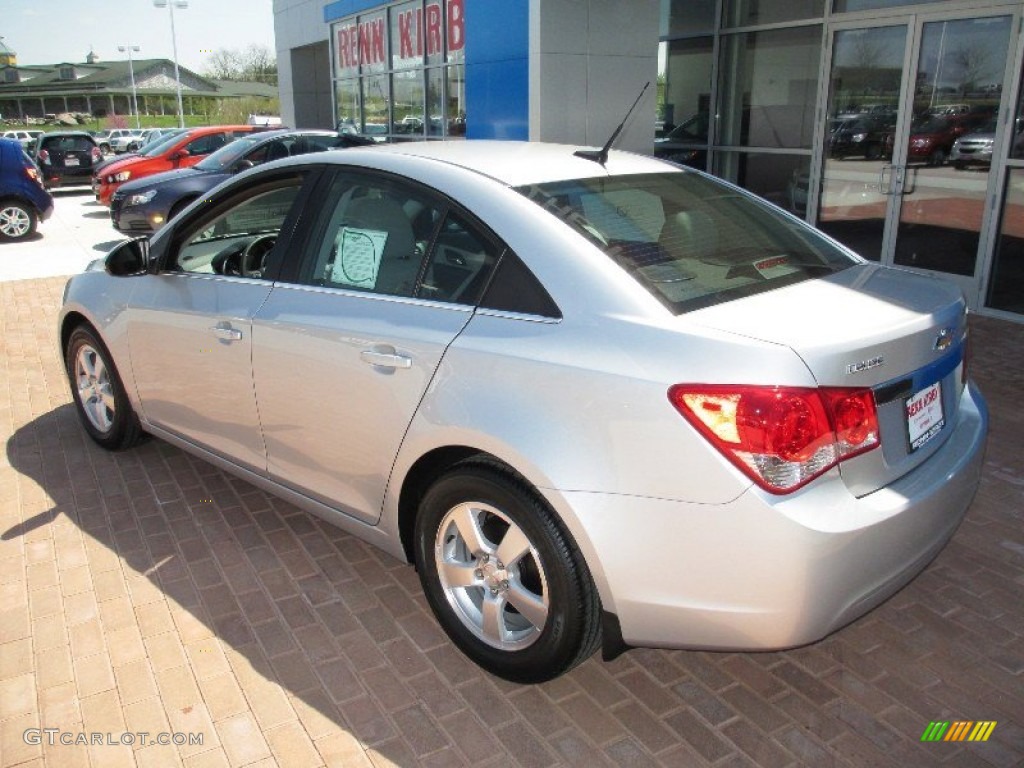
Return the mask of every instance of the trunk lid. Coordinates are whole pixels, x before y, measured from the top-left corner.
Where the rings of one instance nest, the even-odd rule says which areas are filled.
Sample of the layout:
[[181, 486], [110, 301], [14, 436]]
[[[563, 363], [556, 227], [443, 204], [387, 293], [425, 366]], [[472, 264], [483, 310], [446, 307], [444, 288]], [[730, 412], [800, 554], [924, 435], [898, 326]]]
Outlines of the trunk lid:
[[878, 413], [881, 448], [844, 461], [839, 468], [849, 489], [859, 496], [881, 488], [927, 460], [947, 438], [956, 417], [963, 388], [961, 372], [966, 330], [966, 305], [958, 286], [934, 277], [868, 264], [858, 265], [829, 276], [707, 308], [689, 314], [686, 321], [747, 337], [787, 345], [801, 358], [821, 387], [870, 387], [874, 393]]

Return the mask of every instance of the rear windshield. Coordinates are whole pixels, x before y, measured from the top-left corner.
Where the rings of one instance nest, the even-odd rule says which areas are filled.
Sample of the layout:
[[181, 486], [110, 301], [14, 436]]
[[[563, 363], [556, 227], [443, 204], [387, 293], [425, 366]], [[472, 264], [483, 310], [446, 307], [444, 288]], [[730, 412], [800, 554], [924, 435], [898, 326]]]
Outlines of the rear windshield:
[[89, 151], [96, 146], [94, 142], [91, 138], [84, 136], [61, 136], [57, 137], [46, 137], [43, 141], [42, 148], [51, 151]]
[[593, 242], [672, 311], [679, 314], [839, 271], [858, 262], [809, 227], [781, 213], [778, 209], [754, 196], [698, 174], [673, 172], [667, 173], [603, 177], [532, 185], [518, 190]]

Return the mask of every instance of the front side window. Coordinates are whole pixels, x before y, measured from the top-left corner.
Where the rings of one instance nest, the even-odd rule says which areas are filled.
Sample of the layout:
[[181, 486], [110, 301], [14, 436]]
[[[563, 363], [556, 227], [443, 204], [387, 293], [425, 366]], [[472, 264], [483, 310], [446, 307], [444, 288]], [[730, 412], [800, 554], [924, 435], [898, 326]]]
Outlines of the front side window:
[[681, 313], [835, 272], [858, 262], [830, 243], [810, 228], [779, 214], [776, 209], [755, 197], [708, 178], [688, 173], [660, 173], [574, 180], [522, 187], [519, 191], [594, 243], [651, 293], [674, 312]]
[[219, 133], [199, 137], [188, 143], [185, 148], [191, 156], [207, 155], [225, 145], [229, 139], [225, 134]]
[[269, 259], [285, 221], [292, 210], [301, 188], [301, 179], [290, 179], [286, 181], [262, 187], [211, 218], [202, 219], [185, 232], [181, 246], [173, 256], [168, 267], [172, 271], [262, 279]]
[[427, 196], [391, 180], [372, 180], [341, 174], [334, 181], [328, 199], [335, 202], [324, 207], [328, 215], [311, 270], [304, 281], [316, 285], [357, 290], [410, 298], [415, 293], [424, 257], [443, 211]]

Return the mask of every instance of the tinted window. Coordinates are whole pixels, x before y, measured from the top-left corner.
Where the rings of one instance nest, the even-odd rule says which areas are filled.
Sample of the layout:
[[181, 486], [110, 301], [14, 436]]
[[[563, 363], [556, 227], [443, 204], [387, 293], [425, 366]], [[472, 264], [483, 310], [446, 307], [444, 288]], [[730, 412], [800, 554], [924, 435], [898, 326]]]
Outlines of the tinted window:
[[42, 148], [51, 151], [90, 151], [95, 145], [91, 138], [83, 136], [63, 136], [61, 137], [48, 137], [43, 140]]
[[191, 141], [185, 147], [190, 155], [206, 155], [218, 149], [226, 144], [229, 139], [225, 134], [209, 134], [211, 135], [202, 136]]
[[496, 310], [554, 318], [561, 318], [561, 312], [550, 296], [537, 279], [515, 254], [507, 250], [501, 258], [498, 268], [481, 302], [481, 307]]
[[531, 186], [519, 190], [590, 240], [668, 307], [679, 313], [793, 283], [846, 268], [857, 262], [810, 228], [784, 216], [766, 202], [707, 178], [687, 172], [594, 178]]

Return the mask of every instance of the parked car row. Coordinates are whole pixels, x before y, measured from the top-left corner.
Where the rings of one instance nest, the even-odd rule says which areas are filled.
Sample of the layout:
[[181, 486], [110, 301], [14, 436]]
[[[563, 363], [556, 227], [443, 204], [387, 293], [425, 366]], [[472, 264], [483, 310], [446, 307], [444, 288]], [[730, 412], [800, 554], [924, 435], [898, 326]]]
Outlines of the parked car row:
[[273, 131], [239, 138], [222, 147], [192, 166], [141, 177], [124, 183], [110, 196], [110, 216], [115, 229], [128, 234], [152, 233], [215, 186], [238, 172], [272, 160], [332, 149], [374, 144], [372, 140], [356, 136], [321, 130], [303, 131]]

